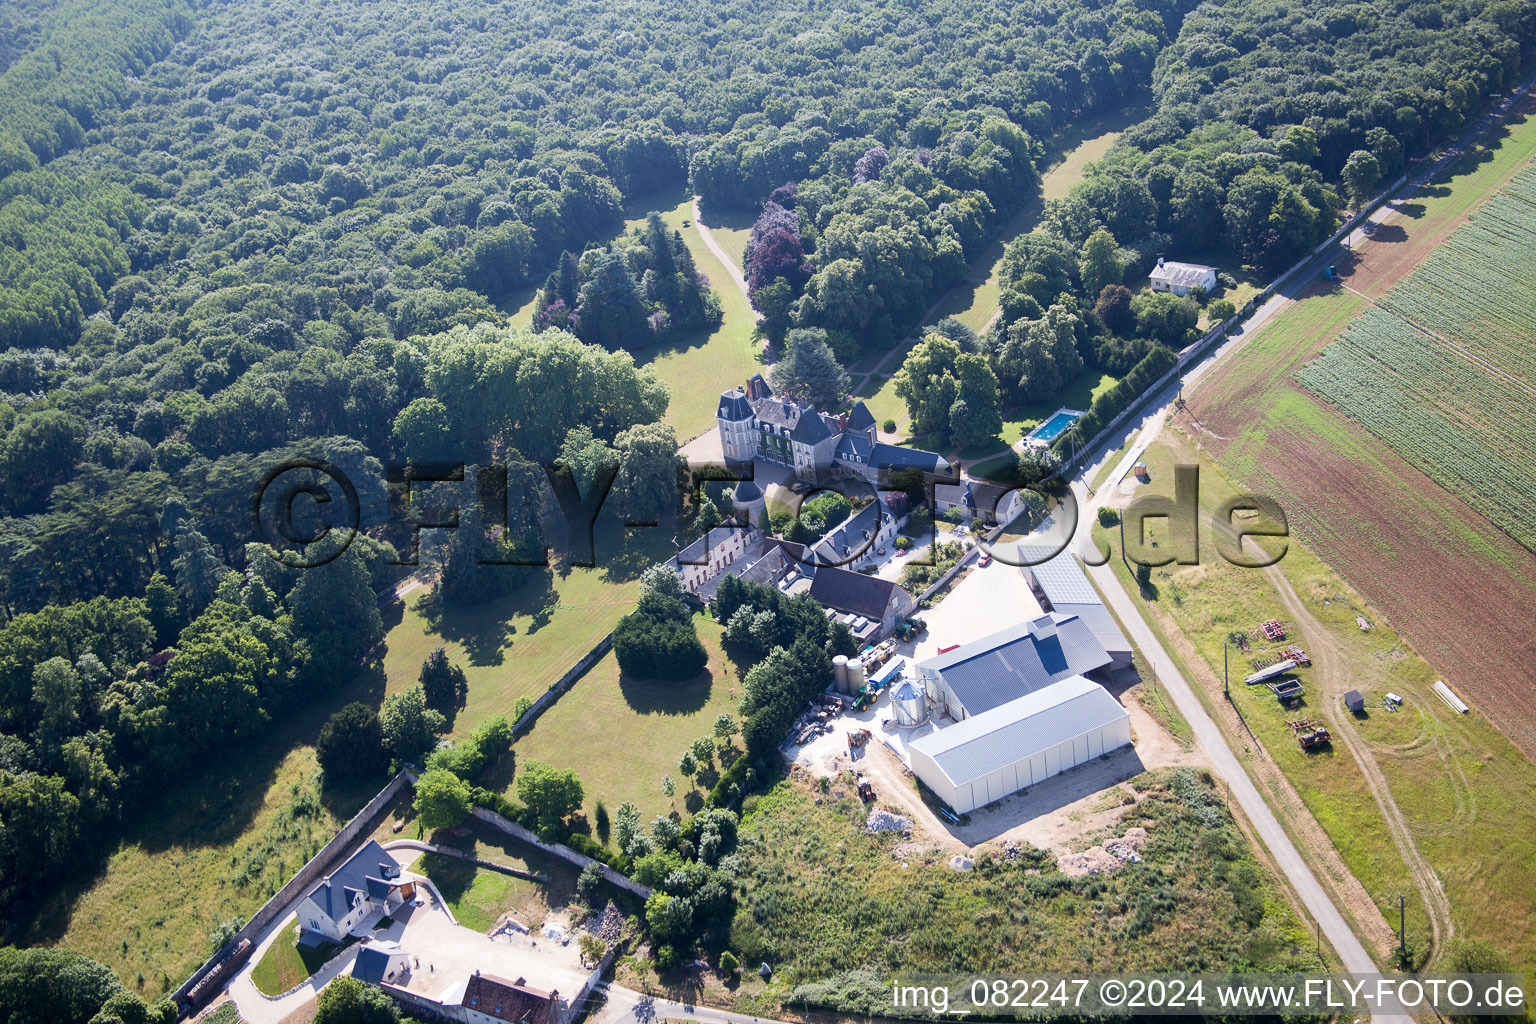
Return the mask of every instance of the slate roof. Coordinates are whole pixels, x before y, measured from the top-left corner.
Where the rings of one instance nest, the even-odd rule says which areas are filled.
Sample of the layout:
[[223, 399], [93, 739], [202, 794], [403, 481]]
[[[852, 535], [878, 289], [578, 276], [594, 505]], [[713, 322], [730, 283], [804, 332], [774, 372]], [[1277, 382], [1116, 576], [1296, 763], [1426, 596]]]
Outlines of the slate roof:
[[872, 446], [866, 437], [850, 430], [842, 433], [834, 452], [834, 457], [839, 459], [856, 457], [857, 461], [868, 462], [871, 454]]
[[502, 1021], [532, 1024], [545, 1024], [559, 1019], [555, 993], [539, 991], [525, 985], [478, 972], [469, 979], [460, 1005]]
[[359, 951], [351, 970], [351, 976], [372, 984], [380, 984], [384, 982], [389, 969], [389, 963], [392, 956], [403, 955], [403, 951], [396, 942], [370, 941]]
[[753, 480], [744, 480], [736, 483], [733, 495], [733, 501], [742, 504], [746, 504], [757, 500], [763, 497], [763, 493]]
[[873, 541], [879, 530], [882, 507], [878, 502], [872, 502], [839, 525], [814, 546], [813, 552], [817, 557], [817, 564], [844, 565], [851, 559], [870, 552], [873, 548]]
[[775, 398], [761, 399], [753, 403], [753, 411], [760, 422], [776, 428], [794, 429], [798, 423], [804, 410], [792, 402]]
[[822, 567], [815, 570], [809, 593], [819, 604], [837, 611], [856, 614], [878, 621], [883, 618], [898, 585], [893, 582], [835, 567]]
[[1084, 620], [1074, 615], [1058, 621], [1049, 617], [1055, 625], [1055, 635], [1037, 639], [1027, 621], [919, 663], [919, 669], [938, 673], [969, 714], [975, 716], [1073, 675], [1081, 675], [1108, 665], [1112, 660]]
[[309, 897], [333, 921], [343, 919], [353, 908], [353, 894], [376, 891], [371, 881], [382, 882], [386, 895], [389, 887], [383, 880], [397, 878], [400, 869], [387, 852], [375, 841], [371, 840], [346, 862], [325, 878], [310, 892]]
[[816, 444], [832, 436], [834, 432], [828, 426], [822, 416], [813, 409], [808, 408], [803, 410], [791, 432], [792, 438], [806, 444]]
[[952, 475], [952, 470], [948, 462], [936, 453], [878, 442], [874, 445], [869, 461], [876, 469], [895, 469], [914, 468], [939, 475]]
[[744, 390], [739, 387], [722, 393], [717, 411], [717, 418], [733, 421], [750, 420], [753, 414], [753, 410]]
[[1209, 273], [1214, 272], [1215, 268], [1203, 265], [1170, 261], [1166, 261], [1153, 268], [1149, 275], [1149, 280], [1166, 282], [1170, 285], [1189, 288], [1200, 285]]
[[876, 420], [870, 412], [864, 402], [860, 400], [854, 404], [847, 420], [847, 427], [852, 430], [866, 430], [876, 424]]
[[910, 746], [929, 755], [953, 785], [963, 786], [1069, 740], [1130, 717], [1124, 707], [1102, 686], [1080, 676], [1073, 676], [911, 741]]

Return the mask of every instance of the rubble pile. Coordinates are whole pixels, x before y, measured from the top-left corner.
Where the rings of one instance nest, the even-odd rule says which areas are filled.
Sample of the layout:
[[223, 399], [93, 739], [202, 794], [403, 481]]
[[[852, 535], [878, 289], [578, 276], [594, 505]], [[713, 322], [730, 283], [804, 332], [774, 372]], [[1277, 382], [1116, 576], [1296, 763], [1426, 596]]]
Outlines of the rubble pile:
[[873, 834], [884, 832], [898, 832], [905, 835], [910, 833], [913, 824], [910, 819], [881, 809], [871, 811], [866, 821], [866, 832]]

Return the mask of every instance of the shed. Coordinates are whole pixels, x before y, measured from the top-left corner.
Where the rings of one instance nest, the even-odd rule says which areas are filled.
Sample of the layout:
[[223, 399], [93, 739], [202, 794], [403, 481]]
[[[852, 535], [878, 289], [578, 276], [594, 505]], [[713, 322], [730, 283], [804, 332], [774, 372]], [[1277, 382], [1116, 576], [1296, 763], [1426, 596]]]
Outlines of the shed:
[[968, 812], [1132, 742], [1128, 712], [1102, 686], [1081, 676], [1072, 676], [912, 741], [908, 746], [913, 772], [958, 813]]
[[1349, 711], [1356, 713], [1363, 713], [1365, 706], [1364, 699], [1360, 692], [1352, 689], [1343, 695], [1343, 700], [1346, 707]]

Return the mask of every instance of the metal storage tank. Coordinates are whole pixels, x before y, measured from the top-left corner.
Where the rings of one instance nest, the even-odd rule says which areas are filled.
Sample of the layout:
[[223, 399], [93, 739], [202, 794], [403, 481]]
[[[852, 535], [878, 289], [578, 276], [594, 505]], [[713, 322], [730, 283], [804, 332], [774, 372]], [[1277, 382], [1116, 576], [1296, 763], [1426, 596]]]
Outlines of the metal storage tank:
[[855, 693], [866, 684], [865, 666], [862, 659], [854, 658], [847, 663], [847, 693]]
[[849, 659], [842, 655], [837, 655], [832, 660], [835, 688], [840, 692], [847, 693], [848, 672], [847, 668]]
[[909, 727], [921, 724], [927, 718], [927, 702], [921, 688], [909, 681], [905, 681], [894, 693], [891, 700], [896, 722], [900, 726]]

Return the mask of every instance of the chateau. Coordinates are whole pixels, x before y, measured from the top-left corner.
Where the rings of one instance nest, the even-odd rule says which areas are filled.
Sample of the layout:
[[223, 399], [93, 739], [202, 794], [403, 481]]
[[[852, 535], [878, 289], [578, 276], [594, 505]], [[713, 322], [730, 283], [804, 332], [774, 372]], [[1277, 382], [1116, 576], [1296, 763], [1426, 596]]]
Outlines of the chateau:
[[863, 402], [857, 400], [849, 412], [832, 416], [777, 396], [759, 373], [740, 386], [722, 394], [716, 411], [724, 458], [729, 462], [746, 463], [759, 458], [791, 468], [799, 479], [813, 483], [838, 475], [861, 477], [873, 484], [887, 484], [890, 472], [911, 468], [940, 478], [952, 478], [955, 472], [946, 459], [936, 453], [879, 442], [876, 421]]

